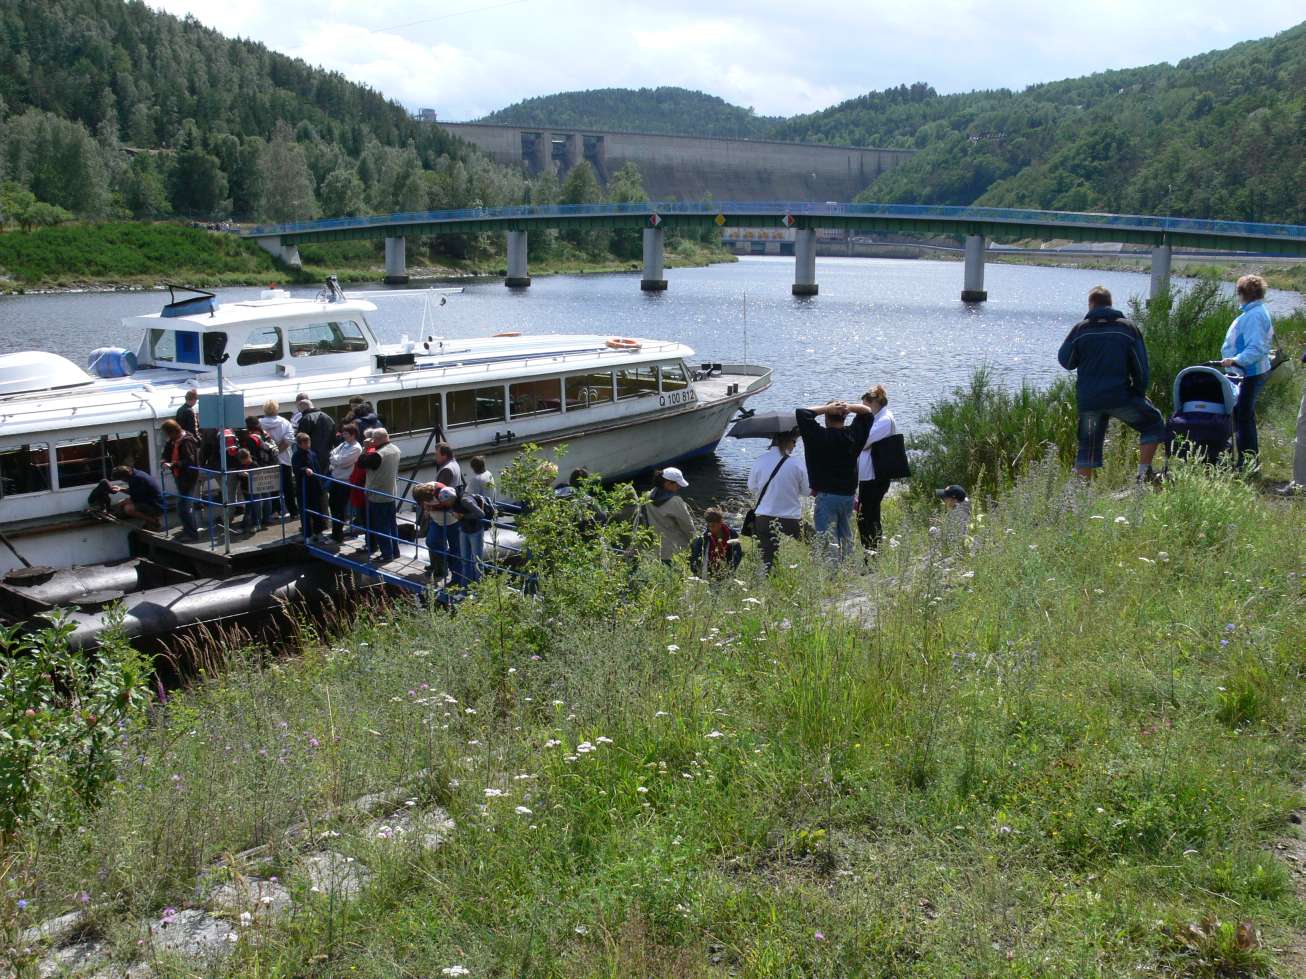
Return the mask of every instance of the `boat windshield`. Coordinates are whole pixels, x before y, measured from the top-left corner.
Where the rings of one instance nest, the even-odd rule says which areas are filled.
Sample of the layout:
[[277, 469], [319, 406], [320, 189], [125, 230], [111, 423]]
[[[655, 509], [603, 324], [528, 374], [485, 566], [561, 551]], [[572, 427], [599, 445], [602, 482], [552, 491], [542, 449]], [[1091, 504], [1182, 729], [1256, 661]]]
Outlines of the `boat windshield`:
[[[227, 335], [223, 332], [200, 332], [166, 329], [150, 329], [150, 360], [154, 363], [174, 363], [192, 365], [203, 364], [213, 366], [220, 362], [227, 346]], [[203, 355], [201, 360], [201, 347]]]

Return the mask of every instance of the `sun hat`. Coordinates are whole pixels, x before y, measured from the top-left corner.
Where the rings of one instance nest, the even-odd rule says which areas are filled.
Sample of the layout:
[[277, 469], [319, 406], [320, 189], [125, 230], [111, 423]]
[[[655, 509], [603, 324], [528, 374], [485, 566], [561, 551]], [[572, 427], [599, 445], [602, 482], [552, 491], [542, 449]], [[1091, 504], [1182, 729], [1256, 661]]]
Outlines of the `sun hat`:
[[670, 481], [683, 488], [689, 485], [680, 469], [676, 467], [667, 467], [662, 470], [661, 477], [663, 480]]

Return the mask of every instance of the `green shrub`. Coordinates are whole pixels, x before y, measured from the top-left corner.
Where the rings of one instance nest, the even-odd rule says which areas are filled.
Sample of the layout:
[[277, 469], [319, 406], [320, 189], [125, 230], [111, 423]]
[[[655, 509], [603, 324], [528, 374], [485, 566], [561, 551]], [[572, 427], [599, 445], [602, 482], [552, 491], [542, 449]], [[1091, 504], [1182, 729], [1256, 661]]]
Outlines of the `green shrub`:
[[96, 650], [84, 652], [70, 649], [66, 640], [74, 627], [58, 619], [50, 627], [24, 637], [17, 627], [0, 629], [0, 795], [0, 831], [9, 834], [33, 817], [74, 826], [83, 812], [93, 806], [117, 776], [118, 749], [125, 731], [139, 723], [149, 700], [145, 659], [112, 631]]
[[1041, 459], [1051, 450], [1067, 466], [1073, 461], [1077, 420], [1072, 379], [1059, 379], [1046, 389], [1038, 389], [1026, 383], [1013, 393], [998, 386], [987, 366], [976, 369], [967, 385], [955, 388], [951, 396], [933, 404], [925, 417], [931, 428], [911, 442], [914, 453], [912, 486], [918, 498], [932, 493], [934, 487], [955, 483], [965, 485], [972, 496], [992, 495], [1009, 485], [1033, 461]]

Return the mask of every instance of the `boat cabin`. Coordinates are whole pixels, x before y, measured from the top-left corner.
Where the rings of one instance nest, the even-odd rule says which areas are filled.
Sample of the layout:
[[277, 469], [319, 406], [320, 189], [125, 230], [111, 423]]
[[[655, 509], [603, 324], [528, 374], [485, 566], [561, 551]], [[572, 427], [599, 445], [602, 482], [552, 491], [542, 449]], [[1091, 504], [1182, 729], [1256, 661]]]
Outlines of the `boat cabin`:
[[[267, 290], [262, 299], [207, 304], [195, 310], [191, 304], [170, 304], [161, 313], [125, 319], [124, 326], [139, 330], [142, 338], [136, 357], [140, 369], [152, 368], [206, 373], [222, 363], [225, 376], [231, 379], [291, 377], [304, 373], [337, 373], [373, 369], [378, 345], [365, 316], [377, 308], [367, 301], [342, 299], [334, 302], [307, 303], [279, 290]], [[181, 305], [180, 313], [168, 314], [171, 308]]]

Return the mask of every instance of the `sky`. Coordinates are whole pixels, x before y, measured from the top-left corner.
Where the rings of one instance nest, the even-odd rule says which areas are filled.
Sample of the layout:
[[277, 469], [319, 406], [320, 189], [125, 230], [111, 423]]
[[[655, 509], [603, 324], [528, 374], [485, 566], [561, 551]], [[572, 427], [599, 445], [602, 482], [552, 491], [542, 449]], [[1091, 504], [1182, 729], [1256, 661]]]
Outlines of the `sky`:
[[871, 90], [924, 80], [943, 93], [1002, 87], [1013, 88], [1111, 69], [1166, 62], [1276, 33], [1306, 18], [1302, 0], [1261, 0], [1249, 15], [1227, 0], [993, 0], [864, 0], [842, 3], [793, 0], [665, 0], [637, 3], [612, 0], [304, 0], [146, 0], [153, 8], [191, 16], [227, 35], [246, 37], [368, 85], [414, 110], [428, 106], [448, 121], [470, 120], [528, 97], [578, 89], [672, 85], [701, 90], [765, 115], [790, 115], [817, 110]]

